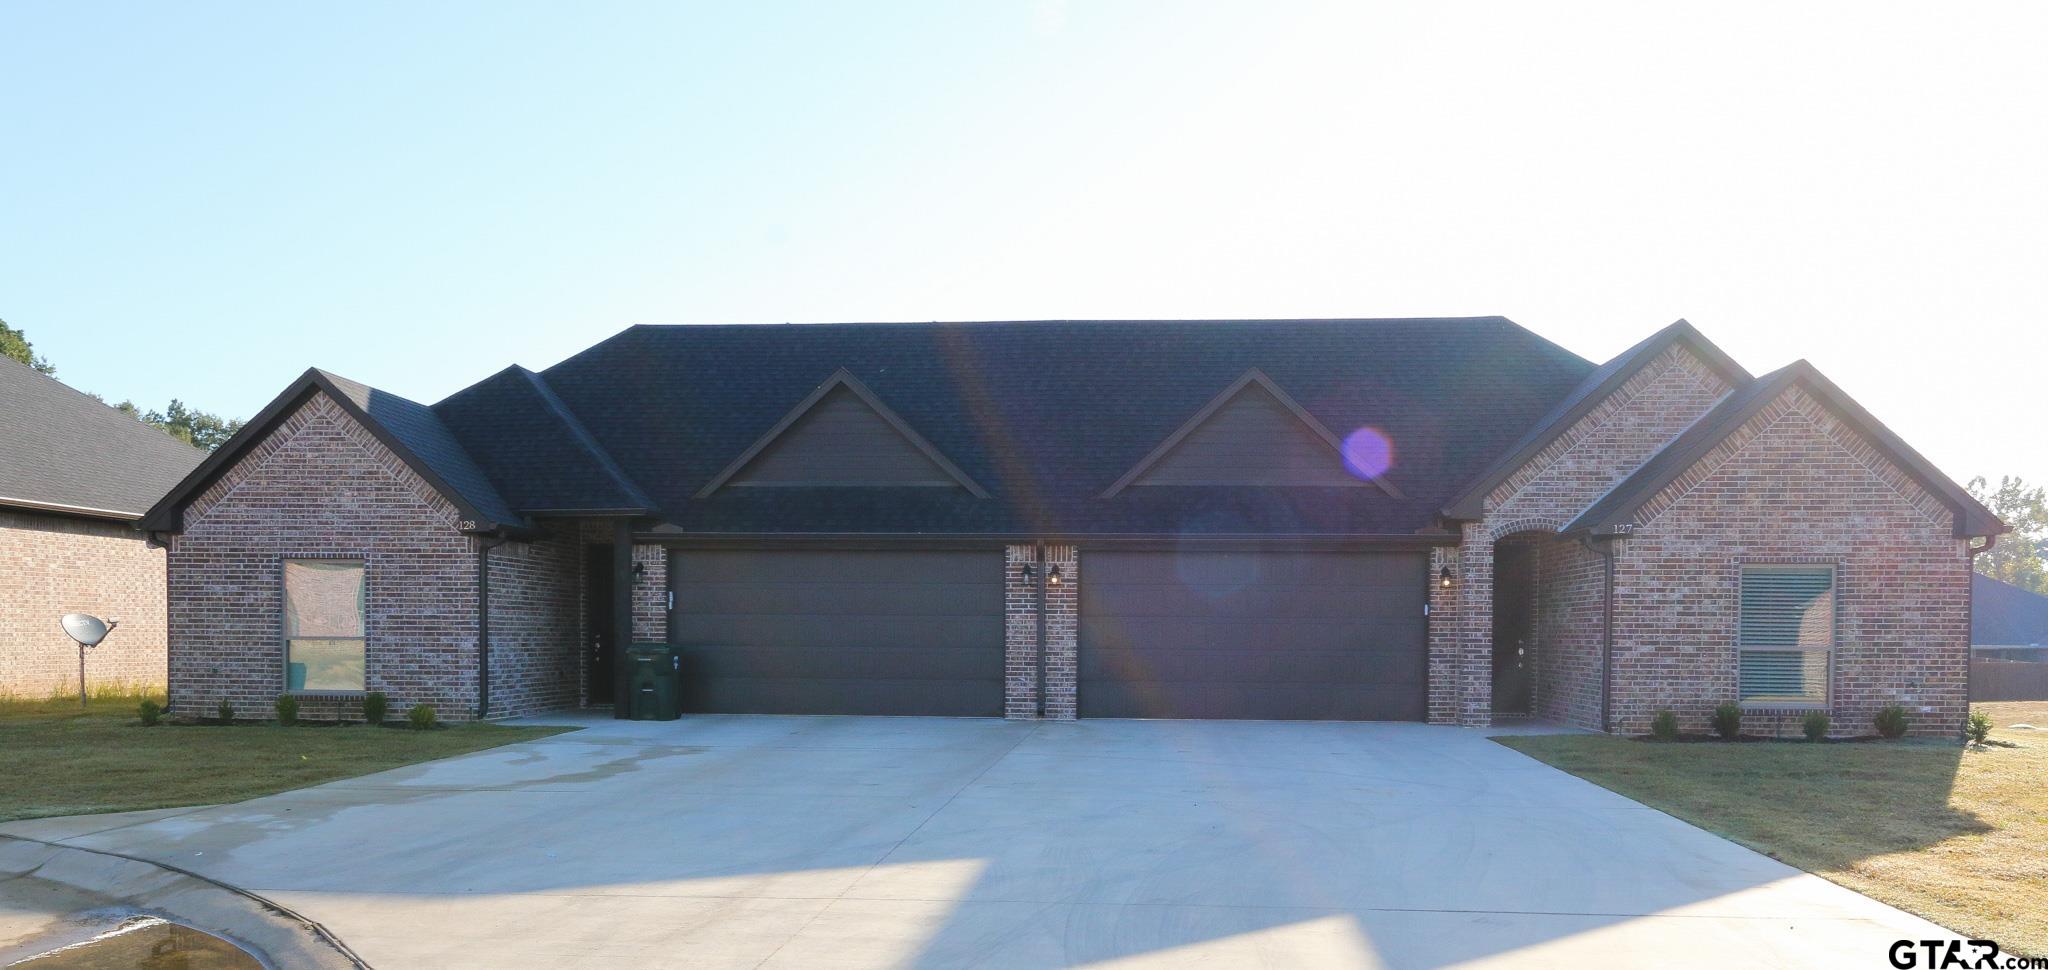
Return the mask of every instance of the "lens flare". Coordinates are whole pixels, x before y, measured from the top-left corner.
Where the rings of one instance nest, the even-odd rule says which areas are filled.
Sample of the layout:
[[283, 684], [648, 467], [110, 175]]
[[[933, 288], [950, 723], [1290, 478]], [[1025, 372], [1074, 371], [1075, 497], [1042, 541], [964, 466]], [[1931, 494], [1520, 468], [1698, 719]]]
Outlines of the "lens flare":
[[1378, 429], [1370, 427], [1361, 427], [1348, 435], [1343, 442], [1342, 452], [1344, 461], [1351, 473], [1362, 479], [1371, 479], [1381, 477], [1390, 469], [1393, 462], [1393, 444], [1389, 436]]

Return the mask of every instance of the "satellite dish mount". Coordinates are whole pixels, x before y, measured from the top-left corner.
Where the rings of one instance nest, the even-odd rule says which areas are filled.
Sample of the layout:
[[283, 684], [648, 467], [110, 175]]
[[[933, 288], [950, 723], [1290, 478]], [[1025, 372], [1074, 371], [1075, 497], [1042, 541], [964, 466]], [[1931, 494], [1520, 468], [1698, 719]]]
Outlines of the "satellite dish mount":
[[82, 613], [70, 613], [62, 617], [60, 623], [65, 633], [78, 644], [79, 656], [79, 693], [82, 710], [87, 706], [88, 700], [86, 681], [86, 653], [89, 648], [96, 647], [118, 624], [120, 620], [103, 621], [93, 615]]

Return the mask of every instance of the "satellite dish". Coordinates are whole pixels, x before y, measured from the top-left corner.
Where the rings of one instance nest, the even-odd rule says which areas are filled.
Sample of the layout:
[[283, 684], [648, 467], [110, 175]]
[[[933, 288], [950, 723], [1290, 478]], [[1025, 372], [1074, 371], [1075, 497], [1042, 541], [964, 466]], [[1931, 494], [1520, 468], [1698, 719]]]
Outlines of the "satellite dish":
[[60, 621], [64, 631], [82, 647], [93, 647], [100, 643], [112, 628], [111, 625], [90, 614], [78, 613], [65, 614]]

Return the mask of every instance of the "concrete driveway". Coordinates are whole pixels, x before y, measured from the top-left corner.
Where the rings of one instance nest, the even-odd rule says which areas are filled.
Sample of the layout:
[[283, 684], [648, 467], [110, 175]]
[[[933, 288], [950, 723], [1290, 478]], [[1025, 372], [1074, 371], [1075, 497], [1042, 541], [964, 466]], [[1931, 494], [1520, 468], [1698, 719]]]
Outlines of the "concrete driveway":
[[1880, 965], [1892, 940], [1951, 934], [1518, 755], [1470, 730], [1407, 724], [1092, 721], [1044, 724], [944, 719], [701, 717], [666, 723], [576, 719], [585, 731], [219, 808], [15, 823], [0, 830], [126, 853], [179, 865], [268, 896], [326, 924], [375, 967], [1041, 967], [1066, 965], [1268, 967], [1605, 966]]

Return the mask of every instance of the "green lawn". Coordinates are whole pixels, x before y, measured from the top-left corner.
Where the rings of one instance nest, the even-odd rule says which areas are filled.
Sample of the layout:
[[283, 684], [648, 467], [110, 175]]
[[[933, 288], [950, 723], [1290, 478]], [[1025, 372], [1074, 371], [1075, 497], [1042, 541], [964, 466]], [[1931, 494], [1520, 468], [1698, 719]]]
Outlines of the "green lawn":
[[1497, 738], [1509, 747], [1786, 862], [1970, 936], [1997, 940], [2009, 953], [2048, 954], [2048, 731], [2013, 730], [2009, 725], [2026, 723], [2048, 728], [2048, 703], [1978, 704], [1999, 726], [1983, 748], [1926, 742], [1828, 744], [1780, 743], [1653, 743], [1607, 736], [1577, 735]]
[[136, 717], [136, 698], [103, 697], [81, 712], [76, 699], [29, 702], [0, 702], [0, 821], [77, 814], [113, 812], [230, 802], [560, 733], [567, 728], [464, 724], [424, 732], [359, 725], [282, 727], [274, 724], [219, 726], [161, 724], [143, 728]]

